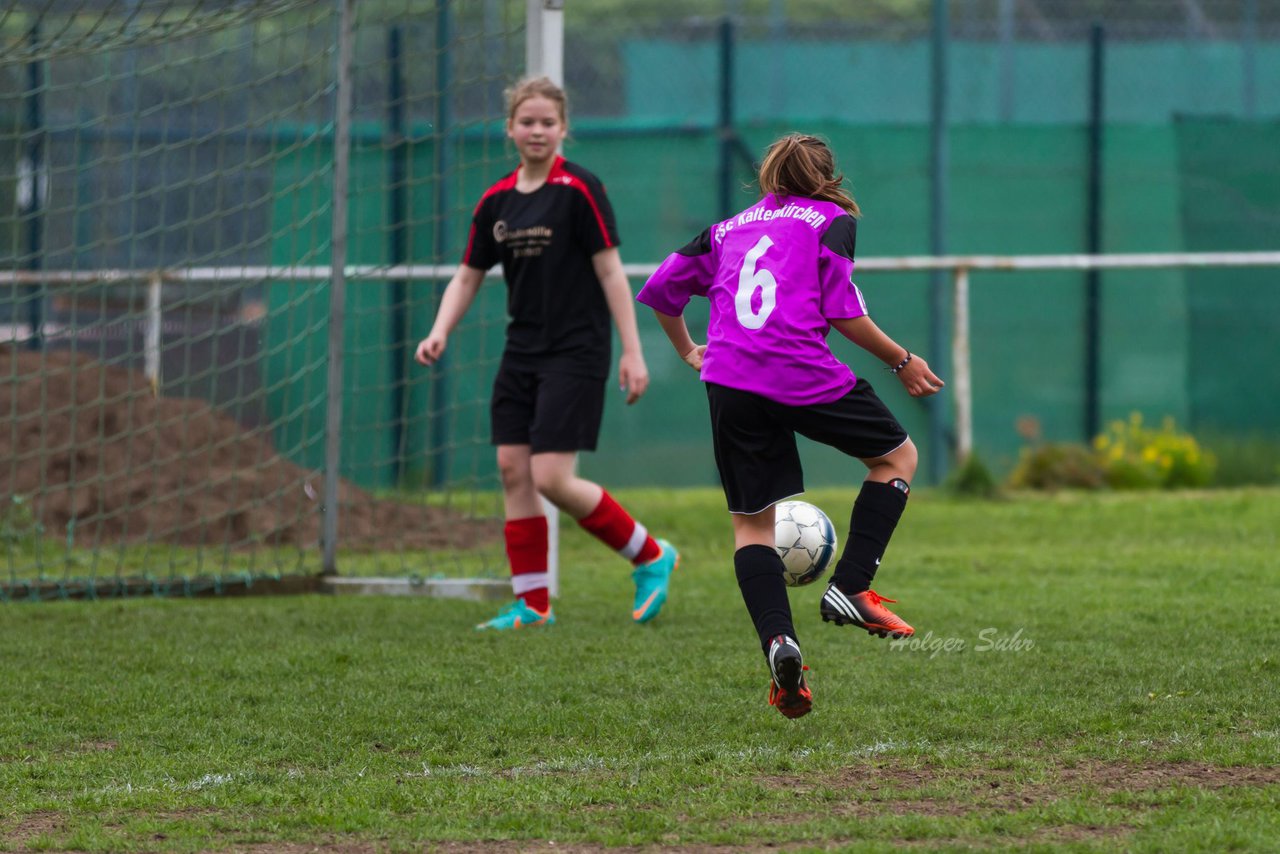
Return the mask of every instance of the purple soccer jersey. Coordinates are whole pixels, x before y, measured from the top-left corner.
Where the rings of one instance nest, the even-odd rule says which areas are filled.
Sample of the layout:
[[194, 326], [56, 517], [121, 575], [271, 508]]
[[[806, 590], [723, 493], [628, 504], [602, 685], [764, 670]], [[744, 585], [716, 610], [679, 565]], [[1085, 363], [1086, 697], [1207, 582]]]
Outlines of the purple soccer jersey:
[[828, 344], [829, 319], [854, 318], [868, 313], [861, 293], [851, 281], [857, 221], [835, 203], [799, 197], [776, 197], [769, 193], [757, 204], [706, 230], [685, 247], [670, 255], [647, 281], [636, 299], [670, 317], [680, 315], [693, 295], [708, 298], [710, 310], [701, 380], [750, 392], [786, 405], [799, 406], [831, 402], [845, 395], [857, 383], [853, 371], [834, 356]]

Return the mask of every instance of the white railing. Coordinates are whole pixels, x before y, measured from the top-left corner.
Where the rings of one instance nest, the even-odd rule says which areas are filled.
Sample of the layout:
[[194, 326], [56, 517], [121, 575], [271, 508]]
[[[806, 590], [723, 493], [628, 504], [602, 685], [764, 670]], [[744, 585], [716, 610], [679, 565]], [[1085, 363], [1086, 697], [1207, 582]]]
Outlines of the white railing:
[[1280, 251], [1263, 252], [1114, 254], [1104, 255], [978, 256], [916, 256], [862, 259], [856, 262], [856, 271], [906, 271], [951, 270], [953, 275], [952, 376], [950, 384], [955, 404], [955, 455], [957, 460], [965, 460], [973, 450], [973, 423], [969, 304], [969, 274], [971, 270], [994, 271], [1029, 271], [1126, 269], [1188, 267], [1249, 267], [1280, 266]]
[[[1186, 267], [1257, 267], [1280, 266], [1280, 251], [1252, 252], [1024, 255], [916, 256], [860, 258], [856, 263], [856, 273], [950, 270], [953, 278], [952, 373], [949, 384], [955, 404], [956, 457], [963, 460], [973, 449], [972, 396], [969, 325], [969, 275], [971, 271], [1026, 271], [1165, 268]], [[164, 282], [192, 284], [244, 281], [284, 281], [307, 282], [326, 281], [333, 275], [330, 266], [265, 265], [233, 267], [196, 267], [161, 270], [110, 269], [73, 271], [41, 270], [0, 271], [0, 284], [29, 285], [39, 284], [68, 286], [136, 281], [148, 281], [148, 329], [159, 332], [161, 317], [160, 289]], [[347, 282], [402, 280], [448, 280], [456, 269], [453, 265], [350, 265], [343, 268]], [[148, 333], [146, 360], [148, 378], [157, 381], [159, 334]], [[637, 279], [651, 276], [658, 264], [624, 264], [626, 275]]]

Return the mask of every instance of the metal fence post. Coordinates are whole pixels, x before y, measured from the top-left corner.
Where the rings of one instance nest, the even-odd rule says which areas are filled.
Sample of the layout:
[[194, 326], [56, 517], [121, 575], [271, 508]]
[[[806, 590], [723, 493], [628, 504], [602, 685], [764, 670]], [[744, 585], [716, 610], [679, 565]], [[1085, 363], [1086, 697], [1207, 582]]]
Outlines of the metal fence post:
[[953, 375], [952, 383], [956, 417], [955, 458], [958, 467], [963, 466], [973, 450], [973, 441], [969, 299], [969, 269], [961, 266], [954, 269], [953, 296], [952, 364]]
[[[47, 162], [46, 132], [43, 115], [43, 68], [40, 59], [32, 59], [27, 64], [27, 90], [24, 98], [25, 120], [15, 193], [19, 215], [24, 220], [26, 243], [22, 266], [28, 270], [40, 270], [43, 265], [44, 211], [48, 198], [49, 176]], [[44, 308], [46, 285], [34, 281], [29, 287], [27, 311], [31, 332], [27, 345], [31, 350], [43, 348], [45, 327]], [[39, 20], [29, 30], [28, 37], [33, 49], [40, 41]]]
[[[948, 96], [949, 76], [948, 72], [949, 24], [947, 0], [934, 0], [931, 54], [931, 196], [930, 249], [935, 256], [946, 255], [947, 238], [949, 178]], [[946, 275], [945, 270], [937, 269], [931, 275], [929, 298], [929, 358], [934, 360], [933, 369], [942, 376], [947, 371], [945, 347]], [[943, 455], [947, 444], [944, 411], [941, 402], [934, 398], [925, 400], [928, 415], [930, 447], [928, 469], [930, 482], [936, 484], [941, 482], [947, 470], [947, 460]]]
[[342, 411], [344, 389], [343, 378], [347, 244], [351, 107], [351, 64], [353, 55], [355, 0], [338, 0], [340, 12], [337, 56], [331, 239], [331, 271], [329, 310], [325, 455], [322, 560], [323, 574], [337, 575], [336, 554], [338, 530], [338, 489], [340, 478]]
[[[452, 68], [449, 44], [451, 37], [451, 17], [450, 0], [437, 0], [435, 23], [436, 75], [436, 101], [434, 115], [435, 132], [433, 162], [435, 223], [434, 228], [434, 255], [443, 262], [449, 256], [452, 231], [450, 222], [452, 201], [450, 176], [453, 170], [451, 139], [452, 122], [450, 92], [452, 81]], [[429, 458], [430, 486], [443, 489], [448, 483], [450, 460], [450, 426], [449, 411], [452, 356], [447, 350], [432, 369], [429, 435]], [[445, 272], [435, 284], [437, 306], [441, 302], [452, 272]]]
[[[1105, 73], [1104, 69], [1105, 33], [1101, 24], [1093, 24], [1090, 37], [1089, 112], [1086, 188], [1086, 253], [1096, 256], [1102, 252], [1103, 236], [1103, 137], [1105, 126]], [[1100, 409], [1101, 361], [1101, 320], [1102, 304], [1100, 271], [1095, 267], [1086, 272], [1084, 300], [1084, 360], [1083, 441], [1087, 443], [1099, 432], [1101, 421]]]

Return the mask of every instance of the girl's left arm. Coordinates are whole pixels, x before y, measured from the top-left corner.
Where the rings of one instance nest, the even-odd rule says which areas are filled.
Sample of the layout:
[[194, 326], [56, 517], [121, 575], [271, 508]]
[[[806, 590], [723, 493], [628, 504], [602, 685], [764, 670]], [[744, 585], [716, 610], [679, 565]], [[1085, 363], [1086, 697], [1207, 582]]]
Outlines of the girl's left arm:
[[604, 292], [605, 298], [619, 335], [622, 347], [622, 352], [619, 363], [619, 385], [627, 394], [626, 402], [631, 405], [642, 396], [648, 387], [649, 377], [641, 347], [632, 295], [629, 282], [623, 270], [620, 254], [615, 246], [595, 253], [592, 257], [594, 270]]
[[844, 336], [882, 361], [896, 376], [910, 395], [914, 397], [925, 397], [940, 391], [945, 384], [930, 368], [923, 358], [913, 354], [897, 343], [885, 333], [866, 314], [855, 318], [842, 318], [830, 319], [831, 325]]

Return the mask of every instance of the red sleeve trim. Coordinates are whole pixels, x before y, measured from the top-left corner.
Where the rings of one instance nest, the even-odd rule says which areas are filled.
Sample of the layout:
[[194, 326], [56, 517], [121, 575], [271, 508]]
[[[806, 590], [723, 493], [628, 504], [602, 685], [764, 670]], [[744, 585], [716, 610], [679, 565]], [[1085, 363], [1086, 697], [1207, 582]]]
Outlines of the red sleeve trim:
[[596, 200], [588, 184], [579, 177], [564, 169], [566, 161], [562, 156], [557, 156], [547, 179], [548, 183], [556, 183], [566, 185], [583, 193], [589, 203], [604, 241], [605, 248], [614, 248], [618, 245], [610, 235]]
[[466, 248], [463, 255], [463, 263], [465, 264], [471, 259], [471, 250], [473, 245], [475, 233], [475, 225], [473, 221], [469, 230], [469, 234]]
[[499, 192], [512, 189], [516, 186], [518, 175], [518, 169], [496, 182], [485, 191], [473, 210], [473, 215], [466, 248], [463, 255], [463, 263], [467, 263], [470, 258], [475, 235], [475, 227], [474, 220], [484, 202], [491, 196]]

